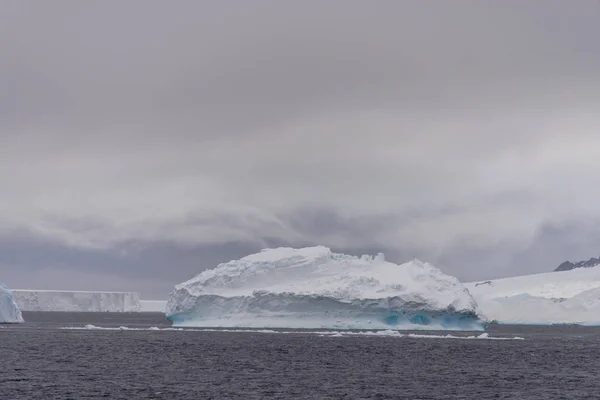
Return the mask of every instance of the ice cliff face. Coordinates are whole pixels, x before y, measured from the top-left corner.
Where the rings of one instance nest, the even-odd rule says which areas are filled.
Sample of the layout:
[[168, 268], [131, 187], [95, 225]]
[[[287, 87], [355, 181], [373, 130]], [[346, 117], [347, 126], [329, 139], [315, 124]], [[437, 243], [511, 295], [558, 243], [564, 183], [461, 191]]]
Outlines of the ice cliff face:
[[20, 309], [15, 302], [12, 294], [10, 290], [0, 283], [0, 323], [16, 323], [23, 322], [23, 320]]
[[333, 253], [325, 246], [298, 249], [288, 248], [269, 249], [240, 259], [218, 265], [175, 287], [167, 304], [166, 316], [177, 325], [226, 327], [348, 328], [412, 328], [425, 326], [431, 329], [480, 329], [476, 303], [466, 288], [455, 278], [445, 274], [431, 265], [417, 260], [400, 265], [385, 261], [384, 255], [356, 257]]
[[74, 312], [138, 312], [141, 308], [138, 294], [133, 292], [109, 292], [75, 291], [37, 290], [14, 290], [13, 293], [16, 302], [23, 311], [51, 311]]

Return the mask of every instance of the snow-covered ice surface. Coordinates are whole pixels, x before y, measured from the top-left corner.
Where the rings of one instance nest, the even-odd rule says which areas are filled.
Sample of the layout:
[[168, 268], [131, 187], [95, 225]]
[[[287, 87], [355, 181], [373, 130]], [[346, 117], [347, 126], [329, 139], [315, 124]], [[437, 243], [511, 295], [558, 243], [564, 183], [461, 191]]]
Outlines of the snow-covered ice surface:
[[544, 325], [557, 324], [600, 325], [600, 266], [596, 267], [576, 269], [562, 272], [553, 272], [486, 281], [473, 282], [465, 284], [476, 300], [482, 312], [488, 319], [507, 324], [540, 324]]
[[84, 291], [66, 291], [44, 290], [13, 290], [14, 297], [16, 302], [23, 311], [49, 311], [72, 312], [139, 312], [141, 307], [138, 294], [133, 292], [106, 292]]
[[164, 313], [166, 309], [167, 301], [165, 300], [140, 300], [141, 312], [159, 312]]
[[385, 261], [383, 254], [358, 257], [333, 253], [325, 246], [298, 249], [288, 248], [267, 249], [240, 259], [218, 265], [175, 287], [169, 298], [166, 313], [175, 326], [199, 327], [306, 328], [351, 329], [386, 329], [483, 330], [483, 325], [478, 315], [477, 304], [466, 288], [455, 278], [445, 274], [431, 265], [417, 260], [400, 265]]
[[0, 282], [0, 323], [18, 323], [23, 322], [21, 311], [15, 302], [13, 295], [9, 289]]

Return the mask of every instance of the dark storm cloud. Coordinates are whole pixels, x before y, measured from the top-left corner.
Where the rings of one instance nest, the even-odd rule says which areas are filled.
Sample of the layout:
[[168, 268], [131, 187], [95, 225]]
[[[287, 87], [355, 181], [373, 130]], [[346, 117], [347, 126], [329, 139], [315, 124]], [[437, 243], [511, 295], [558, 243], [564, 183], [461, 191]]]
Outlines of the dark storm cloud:
[[[203, 270], [212, 268], [221, 263], [260, 251], [264, 247], [292, 246], [276, 238], [264, 240], [263, 244], [234, 242], [205, 245], [183, 245], [173, 242], [142, 242], [128, 241], [109, 248], [94, 249], [73, 247], [27, 233], [21, 232], [0, 239], [0, 266], [8, 278], [3, 282], [14, 288], [34, 289], [38, 288], [64, 290], [106, 290], [107, 284], [111, 290], [131, 290], [132, 285], [138, 290], [143, 298], [165, 298], [174, 285], [190, 278]], [[354, 247], [346, 249], [342, 248], [333, 250], [355, 255], [372, 254], [384, 251], [393, 257], [394, 252], [375, 247]], [[298, 245], [316, 245], [308, 242]]]
[[[154, 294], [166, 283], [186, 279], [191, 272], [272, 244], [323, 244], [352, 253], [385, 251], [391, 259], [425, 258], [466, 279], [549, 269], [561, 255], [587, 257], [591, 247], [580, 241], [547, 258], [527, 255], [547, 242], [546, 227], [578, 226], [599, 217], [596, 205], [600, 172], [596, 149], [600, 147], [600, 74], [600, 4], [596, 1], [455, 1], [377, 1], [283, 2], [265, 1], [244, 2], [179, 1], [175, 5], [157, 1], [84, 3], [73, 1], [3, 3], [0, 13], [0, 231], [6, 243], [0, 265], [3, 280], [48, 282], [44, 265], [78, 285], [91, 281], [108, 288], [135, 285], [135, 277], [144, 276], [137, 289]], [[566, 243], [573, 230], [558, 230], [551, 243]], [[144, 249], [136, 259], [129, 252], [138, 247]]]
[[226, 243], [211, 245], [183, 246], [170, 242], [126, 242], [110, 248], [96, 249], [71, 247], [62, 243], [28, 235], [0, 239], [0, 265], [6, 276], [4, 282], [14, 288], [85, 290], [138, 290], [144, 298], [165, 298], [174, 285], [190, 278], [202, 270], [216, 266], [218, 263], [241, 257], [261, 249], [257, 245], [241, 243]]
[[507, 241], [484, 247], [473, 248], [465, 244], [451, 248], [439, 260], [439, 264], [443, 265], [447, 271], [456, 274], [459, 279], [472, 281], [552, 271], [564, 261], [577, 261], [586, 260], [599, 255], [598, 244], [600, 237], [600, 229], [598, 229], [598, 218], [582, 222], [561, 224], [543, 224], [535, 233], [533, 238], [517, 247]]

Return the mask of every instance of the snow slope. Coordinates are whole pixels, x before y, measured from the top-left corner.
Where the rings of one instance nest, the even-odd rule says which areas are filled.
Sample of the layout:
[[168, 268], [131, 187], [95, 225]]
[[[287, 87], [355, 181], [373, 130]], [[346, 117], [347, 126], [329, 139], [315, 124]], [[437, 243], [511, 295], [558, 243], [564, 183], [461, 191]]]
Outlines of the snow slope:
[[12, 294], [10, 290], [2, 284], [0, 282], [0, 323], [16, 323], [23, 322], [23, 320], [20, 309], [15, 302]]
[[576, 269], [568, 271], [537, 274], [487, 281], [474, 282], [465, 284], [476, 300], [483, 314], [489, 319], [502, 323], [525, 324], [567, 324], [600, 325], [600, 266], [595, 267]]
[[377, 329], [426, 327], [430, 329], [481, 329], [475, 301], [463, 285], [455, 278], [426, 263], [415, 261], [400, 265], [385, 261], [383, 254], [373, 257], [368, 256], [356, 257], [333, 253], [325, 246], [298, 249], [288, 248], [267, 249], [241, 259], [220, 264], [216, 268], [204, 271], [188, 281], [176, 286], [169, 298], [166, 315], [175, 325], [203, 327], [251, 327]]
[[138, 294], [133, 292], [109, 292], [75, 291], [35, 290], [13, 290], [14, 297], [16, 302], [23, 311], [52, 311], [85, 312], [139, 312], [141, 307]]

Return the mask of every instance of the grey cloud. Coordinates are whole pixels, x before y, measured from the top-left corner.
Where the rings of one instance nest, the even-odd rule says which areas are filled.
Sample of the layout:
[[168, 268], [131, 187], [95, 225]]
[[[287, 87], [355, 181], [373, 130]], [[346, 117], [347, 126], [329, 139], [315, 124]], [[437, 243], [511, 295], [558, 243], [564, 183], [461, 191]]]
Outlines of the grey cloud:
[[[14, 238], [14, 232], [29, 232], [31, 238], [4, 248], [6, 265], [21, 264], [31, 280], [44, 267], [44, 253], [57, 270], [81, 273], [78, 284], [93, 274], [101, 284], [129, 285], [115, 281], [143, 274], [152, 293], [168, 279], [161, 271], [168, 258], [180, 277], [203, 265], [274, 244], [325, 244], [348, 252], [385, 251], [394, 261], [417, 257], [438, 263], [462, 279], [542, 270], [551, 258], [536, 259], [534, 249], [554, 242], [552, 259], [588, 251], [589, 245], [560, 246], [576, 228], [546, 238], [546, 227], [575, 226], [599, 217], [596, 206], [600, 169], [597, 159], [600, 95], [599, 3], [591, 0], [568, 4], [562, 1], [382, 1], [367, 5], [363, 0], [291, 3], [264, 1], [225, 3], [183, 0], [176, 6], [158, 1], [85, 3], [61, 0], [50, 3], [6, 3], [0, 16], [0, 234]], [[144, 243], [140, 262], [115, 257], [134, 243]], [[39, 258], [19, 264], [15, 254], [24, 255], [30, 245]], [[17, 272], [0, 267], [10, 280]]]
[[[258, 251], [263, 247], [330, 245], [334, 251], [355, 255], [385, 253], [386, 259], [399, 263], [416, 258], [427, 259], [465, 281], [487, 279], [513, 275], [551, 271], [564, 260], [577, 260], [597, 256], [597, 245], [600, 235], [597, 224], [546, 225], [540, 228], [531, 242], [516, 252], [510, 242], [474, 247], [465, 242], [442, 250], [436, 254], [428, 254], [401, 244], [393, 247], [378, 245], [371, 236], [381, 221], [371, 220], [355, 225], [355, 221], [345, 220], [330, 210], [304, 210], [287, 218], [291, 221], [301, 221], [302, 231], [309, 237], [321, 237], [318, 241], [287, 242], [277, 238], [262, 238], [260, 243], [231, 242], [216, 244], [184, 245], [173, 242], [158, 242], [128, 241], [109, 248], [95, 249], [66, 246], [62, 243], [22, 232], [0, 240], [0, 264], [6, 283], [16, 288], [48, 289], [111, 290], [139, 290], [143, 298], [165, 298], [174, 285], [218, 264]], [[351, 236], [356, 241], [347, 246], [330, 244], [331, 234]], [[324, 221], [330, 221], [324, 226], [320, 226]]]
[[137, 290], [145, 298], [166, 298], [175, 284], [188, 279], [205, 269], [215, 267], [218, 263], [238, 258], [261, 249], [257, 245], [241, 243], [226, 243], [211, 245], [184, 246], [169, 242], [125, 242], [110, 248], [97, 249], [70, 247], [64, 244], [38, 237], [21, 235], [3, 238], [0, 242], [0, 268], [3, 272], [3, 280], [9, 285], [15, 288], [83, 290]]
[[[137, 290], [146, 299], [165, 299], [174, 285], [190, 278], [203, 270], [214, 267], [220, 263], [240, 258], [248, 254], [257, 252], [266, 247], [293, 246], [306, 246], [318, 244], [307, 242], [288, 243], [278, 238], [261, 238], [260, 242], [229, 242], [209, 244], [183, 245], [179, 243], [165, 241], [159, 242], [129, 241], [107, 248], [88, 248], [74, 247], [30, 233], [22, 232], [0, 238], [0, 269], [3, 273], [3, 281], [14, 288], [76, 290]], [[384, 251], [389, 259], [394, 257], [395, 251], [387, 251], [380, 247], [365, 247], [334, 248], [335, 251], [356, 255], [373, 254]]]
[[440, 263], [462, 280], [479, 280], [546, 272], [552, 271], [565, 260], [575, 261], [586, 260], [599, 254], [598, 243], [600, 239], [600, 231], [597, 226], [598, 218], [589, 221], [558, 224], [549, 223], [541, 225], [536, 231], [532, 239], [517, 248], [510, 242], [500, 242], [495, 245], [473, 249], [466, 244], [452, 248], [440, 259]]
[[[319, 110], [323, 107], [414, 106], [429, 108], [440, 98], [446, 98], [445, 106], [461, 101], [459, 94], [480, 91], [490, 84], [507, 89], [515, 79], [518, 85], [544, 84], [553, 79], [570, 80], [594, 77], [600, 56], [583, 45], [596, 46], [592, 29], [594, 23], [583, 2], [574, 13], [559, 5], [540, 7], [511, 2], [500, 5], [490, 2], [436, 3], [432, 5], [419, 2], [383, 2], [367, 7], [359, 1], [331, 3], [329, 10], [316, 1], [294, 5], [266, 2], [234, 5], [197, 2], [174, 8], [158, 2], [144, 2], [144, 8], [119, 6], [119, 13], [109, 4], [86, 7], [65, 1], [47, 5], [11, 5], [3, 23], [9, 56], [8, 73], [18, 76], [22, 70], [31, 79], [19, 80], [28, 102], [43, 92], [53, 94], [45, 99], [52, 104], [65, 103], [73, 111], [84, 112], [89, 119], [110, 112], [113, 118], [138, 119], [140, 112], [170, 113], [211, 120], [220, 126], [238, 120], [246, 128], [250, 117], [257, 123]], [[486, 99], [478, 96], [478, 103], [486, 103]]]

